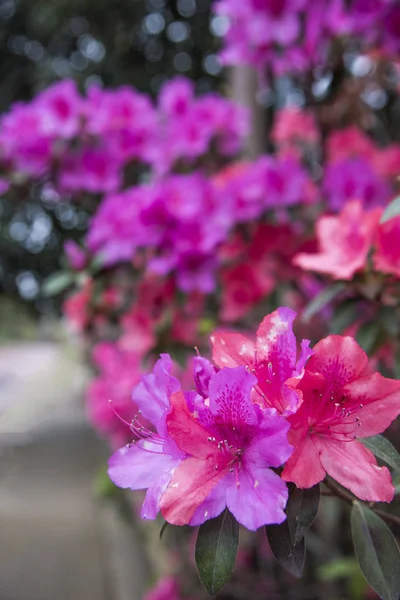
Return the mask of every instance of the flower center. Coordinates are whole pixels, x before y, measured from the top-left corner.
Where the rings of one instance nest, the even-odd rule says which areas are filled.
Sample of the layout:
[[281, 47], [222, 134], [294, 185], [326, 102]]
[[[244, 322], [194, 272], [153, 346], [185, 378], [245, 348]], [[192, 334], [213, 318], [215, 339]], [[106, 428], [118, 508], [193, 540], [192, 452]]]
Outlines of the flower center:
[[362, 404], [349, 406], [346, 398], [344, 396], [338, 401], [333, 392], [328, 391], [324, 394], [318, 393], [319, 402], [314, 402], [315, 409], [309, 419], [310, 427], [310, 433], [314, 433], [321, 436], [326, 436], [337, 441], [344, 442], [353, 441], [357, 436], [357, 431], [361, 424], [359, 417], [355, 415], [363, 406]]

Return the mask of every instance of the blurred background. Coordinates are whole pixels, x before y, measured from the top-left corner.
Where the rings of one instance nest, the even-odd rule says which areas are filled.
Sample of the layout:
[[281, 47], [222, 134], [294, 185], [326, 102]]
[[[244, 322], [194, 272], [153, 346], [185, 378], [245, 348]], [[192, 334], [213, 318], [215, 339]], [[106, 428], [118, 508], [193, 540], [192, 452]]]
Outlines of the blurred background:
[[[87, 227], [88, 215], [83, 208], [66, 200], [46, 208], [33, 187], [17, 199], [9, 195], [0, 198], [0, 507], [0, 600], [104, 600], [141, 599], [151, 577], [138, 543], [136, 553], [131, 537], [112, 510], [95, 500], [95, 475], [109, 454], [108, 448], [87, 426], [82, 404], [83, 391], [88, 375], [77, 339], [72, 339], [60, 318], [60, 299], [42, 297], [41, 282], [59, 267], [65, 238], [79, 239]], [[206, 0], [0, 0], [0, 111], [4, 112], [16, 101], [31, 99], [51, 83], [66, 78], [75, 78], [82, 92], [94, 83], [112, 88], [126, 83], [154, 96], [164, 81], [179, 73], [193, 78], [199, 91], [209, 91], [219, 87], [221, 69], [214, 54], [218, 46], [219, 20], [210, 18], [210, 2]]]
[[[147, 539], [142, 530], [125, 526], [130, 513], [122, 496], [108, 500], [116, 492], [108, 485], [105, 467], [110, 448], [87, 424], [83, 402], [84, 389], [92, 375], [87, 364], [87, 348], [62, 317], [63, 295], [43, 293], [43, 282], [65, 265], [64, 246], [65, 240], [83, 240], [93, 208], [68, 196], [46, 197], [42, 180], [0, 195], [0, 533], [0, 600], [141, 600], [156, 572], [169, 552], [167, 544], [161, 550], [157, 540]], [[217, 90], [251, 108], [252, 133], [247, 144], [247, 155], [254, 156], [273, 147], [268, 135], [275, 110], [290, 103], [302, 107], [311, 99], [322, 130], [354, 123], [372, 131], [377, 145], [400, 141], [399, 69], [371, 68], [373, 62], [349, 45], [341, 60], [313, 73], [313, 81], [303, 87], [287, 73], [274, 79], [274, 87], [258, 87], [255, 74], [245, 67], [222, 69], [217, 56], [227, 25], [225, 18], [211, 13], [210, 0], [0, 0], [0, 113], [4, 113], [17, 101], [28, 101], [51, 84], [71, 77], [84, 94], [93, 84], [108, 89], [127, 84], [155, 98], [164, 82], [179, 74], [191, 78], [199, 95]], [[310, 552], [328, 565], [309, 586], [295, 588], [294, 578], [287, 580], [277, 566], [257, 562], [257, 557], [250, 556], [259, 573], [278, 583], [270, 598], [325, 598], [329, 600], [374, 598], [353, 559], [344, 560], [337, 548], [351, 554], [350, 538], [339, 539], [344, 516], [335, 501], [324, 501], [324, 535], [329, 544], [323, 543], [311, 531], [309, 541]], [[226, 592], [226, 599], [247, 598], [253, 582], [247, 580]], [[314, 177], [319, 177], [321, 157], [310, 154], [305, 158]], [[245, 570], [252, 547], [240, 564]], [[175, 600], [168, 592], [158, 600]]]

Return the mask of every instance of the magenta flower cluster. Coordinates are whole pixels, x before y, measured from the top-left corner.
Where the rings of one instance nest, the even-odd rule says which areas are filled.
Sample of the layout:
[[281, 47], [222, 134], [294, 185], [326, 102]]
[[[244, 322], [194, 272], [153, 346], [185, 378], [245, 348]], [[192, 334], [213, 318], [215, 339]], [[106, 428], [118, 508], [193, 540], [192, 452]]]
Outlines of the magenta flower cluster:
[[[135, 187], [106, 197], [92, 220], [87, 239], [88, 247], [93, 254], [101, 253], [105, 263], [109, 265], [132, 260], [138, 249], [149, 249], [146, 259], [148, 270], [159, 275], [175, 273], [178, 287], [185, 292], [198, 291], [211, 293], [216, 287], [215, 274], [222, 261], [216, 252], [221, 244], [227, 240], [230, 232], [238, 225], [260, 217], [270, 208], [280, 209], [312, 200], [310, 177], [297, 158], [278, 158], [266, 156], [248, 165], [242, 164], [213, 178], [208, 178], [199, 171], [189, 175], [172, 175], [161, 180]], [[287, 177], [289, 171], [292, 177]]]
[[27, 103], [16, 103], [0, 122], [0, 168], [6, 178], [17, 184], [28, 179], [50, 177], [59, 192], [76, 193], [86, 191], [92, 193], [111, 193], [124, 186], [123, 171], [132, 161], [144, 164], [157, 175], [168, 173], [180, 162], [191, 165], [215, 145], [220, 155], [231, 157], [237, 153], [247, 132], [247, 112], [240, 107], [216, 94], [207, 94], [197, 98], [192, 84], [184, 78], [177, 78], [165, 84], [161, 92], [156, 106], [149, 96], [128, 87], [111, 90], [103, 90], [95, 86], [91, 87], [85, 98], [80, 95], [73, 81], [65, 80], [52, 86]]
[[268, 0], [216, 0], [214, 7], [217, 14], [228, 19], [229, 26], [225, 35], [221, 58], [225, 64], [251, 64], [261, 69], [268, 68], [278, 75], [286, 72], [301, 73], [317, 66], [326, 64], [332, 42], [339, 38], [350, 38], [359, 42], [361, 49], [370, 45], [378, 46], [388, 53], [397, 53], [400, 47], [400, 7], [396, 0], [377, 0], [373, 1], [357, 0]]
[[[285, 481], [293, 482], [299, 488], [310, 488], [324, 479], [327, 473], [363, 500], [390, 502], [395, 494], [389, 470], [378, 465], [374, 455], [358, 441], [384, 431], [400, 412], [400, 382], [369, 371], [367, 356], [353, 338], [332, 335], [323, 339], [311, 350], [307, 339], [298, 344], [292, 328], [296, 312], [282, 307], [265, 317], [258, 328], [255, 342], [239, 333], [218, 331], [211, 336], [213, 363], [198, 355], [193, 359], [192, 391], [183, 391], [179, 380], [171, 374], [172, 362], [169, 354], [162, 354], [151, 373], [143, 376], [133, 392], [132, 398], [139, 410], [129, 425], [133, 441], [113, 454], [109, 462], [109, 476], [115, 484], [123, 488], [147, 490], [142, 509], [142, 518], [154, 520], [160, 510], [167, 522], [176, 525], [198, 525], [217, 516], [227, 507], [239, 523], [252, 531], [268, 523], [281, 523], [286, 517], [284, 511], [288, 495]], [[283, 465], [285, 469], [279, 474], [273, 470]]]

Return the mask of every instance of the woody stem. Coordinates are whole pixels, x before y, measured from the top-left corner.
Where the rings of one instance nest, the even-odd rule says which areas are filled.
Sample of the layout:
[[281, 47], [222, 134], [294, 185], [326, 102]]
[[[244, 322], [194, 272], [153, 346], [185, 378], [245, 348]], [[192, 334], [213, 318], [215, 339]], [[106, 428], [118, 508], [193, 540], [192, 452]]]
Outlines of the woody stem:
[[[355, 498], [351, 494], [339, 487], [338, 487], [336, 483], [330, 479], [324, 479], [324, 483], [334, 495], [340, 498], [349, 504], [353, 504]], [[371, 511], [372, 510], [379, 516], [384, 520], [393, 524], [400, 526], [400, 517], [386, 512], [374, 507], [375, 506], [370, 506]]]

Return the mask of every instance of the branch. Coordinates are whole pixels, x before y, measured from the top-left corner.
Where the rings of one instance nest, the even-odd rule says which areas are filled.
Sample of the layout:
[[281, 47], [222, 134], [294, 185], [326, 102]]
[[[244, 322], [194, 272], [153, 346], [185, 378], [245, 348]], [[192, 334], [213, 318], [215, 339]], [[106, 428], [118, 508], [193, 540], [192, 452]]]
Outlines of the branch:
[[[355, 499], [353, 495], [339, 487], [333, 481], [329, 479], [325, 479], [324, 483], [334, 495], [340, 498], [346, 502], [352, 505]], [[400, 517], [386, 512], [374, 507], [374, 506], [369, 505], [370, 509], [372, 510], [379, 516], [386, 521], [395, 525], [400, 526]]]

